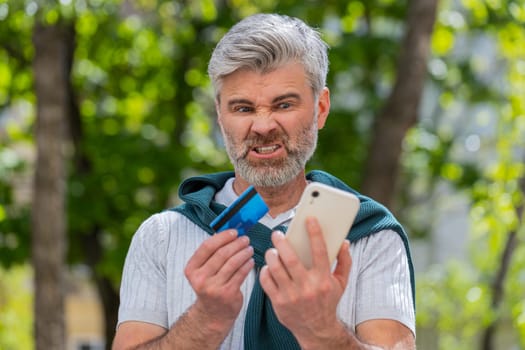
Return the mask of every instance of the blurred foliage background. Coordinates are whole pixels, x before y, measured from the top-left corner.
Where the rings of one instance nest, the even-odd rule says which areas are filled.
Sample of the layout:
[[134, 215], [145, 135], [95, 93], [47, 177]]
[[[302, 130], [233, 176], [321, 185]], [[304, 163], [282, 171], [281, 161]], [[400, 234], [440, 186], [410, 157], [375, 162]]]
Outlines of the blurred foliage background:
[[[74, 33], [74, 53], [72, 69], [73, 112], [70, 123], [71, 147], [64, 151], [71, 156], [67, 174], [68, 266], [87, 265], [103, 299], [115, 302], [123, 261], [132, 235], [145, 217], [178, 203], [177, 188], [181, 180], [192, 174], [230, 169], [214, 119], [212, 96], [206, 68], [211, 51], [218, 40], [236, 20], [256, 12], [277, 12], [299, 17], [320, 29], [331, 48], [329, 81], [333, 104], [327, 127], [321, 131], [318, 150], [308, 167], [328, 170], [359, 190], [374, 118], [385, 102], [396, 75], [396, 64], [405, 25], [407, 1], [381, 0], [364, 1], [220, 0], [64, 0], [56, 1], [0, 0], [0, 265], [0, 349], [32, 348], [30, 290], [20, 275], [30, 274], [30, 214], [34, 153], [35, 94], [33, 87], [33, 30], [36, 22], [61, 26]], [[428, 73], [418, 120], [405, 137], [394, 211], [407, 228], [414, 244], [425, 244], [432, 251], [443, 213], [451, 197], [460, 196], [465, 204], [467, 225], [449, 233], [448, 246], [467, 241], [463, 257], [438, 262], [431, 260], [418, 270], [417, 301], [418, 349], [489, 349], [484, 340], [491, 331], [504, 337], [505, 349], [525, 349], [525, 260], [523, 212], [525, 134], [525, 0], [441, 0], [439, 4], [427, 67]], [[110, 329], [114, 327], [109, 308], [106, 315]]]

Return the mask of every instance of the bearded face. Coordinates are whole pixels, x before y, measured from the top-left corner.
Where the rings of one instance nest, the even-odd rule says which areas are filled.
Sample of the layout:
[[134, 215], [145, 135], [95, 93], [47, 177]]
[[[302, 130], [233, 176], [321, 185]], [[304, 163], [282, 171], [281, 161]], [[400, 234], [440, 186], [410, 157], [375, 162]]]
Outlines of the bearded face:
[[294, 180], [303, 173], [307, 162], [313, 154], [317, 144], [318, 130], [324, 126], [330, 106], [329, 90], [326, 88], [315, 96], [303, 67], [300, 63], [293, 61], [271, 71], [263, 73], [246, 68], [240, 69], [224, 77], [216, 101], [216, 109], [227, 152], [238, 176], [257, 187], [280, 187]]
[[[227, 130], [223, 130], [223, 135], [227, 152], [234, 167], [237, 173], [251, 184], [258, 187], [276, 187], [281, 186], [292, 180], [304, 169], [307, 162], [312, 156], [316, 149], [318, 133], [317, 132], [317, 118], [313, 118], [312, 122], [300, 129], [292, 136], [281, 130], [276, 129], [266, 135], [250, 134], [246, 139], [242, 140], [235, 137], [235, 135]], [[247, 155], [253, 150], [260, 154], [270, 153], [274, 151], [275, 144], [281, 144], [285, 149], [285, 156], [281, 157], [275, 157], [264, 159], [252, 159]]]

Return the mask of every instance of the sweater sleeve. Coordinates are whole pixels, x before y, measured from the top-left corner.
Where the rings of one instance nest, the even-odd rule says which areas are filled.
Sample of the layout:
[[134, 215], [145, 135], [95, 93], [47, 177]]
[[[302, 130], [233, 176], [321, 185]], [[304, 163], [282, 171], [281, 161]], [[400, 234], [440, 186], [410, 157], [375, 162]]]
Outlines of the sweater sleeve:
[[402, 241], [397, 233], [387, 230], [372, 235], [364, 239], [356, 257], [359, 261], [359, 268], [356, 278], [356, 325], [367, 320], [378, 319], [390, 319], [395, 320], [405, 325], [415, 334], [415, 314], [413, 306], [412, 293], [409, 268], [406, 250]]
[[135, 234], [130, 245], [125, 261], [120, 289], [120, 303], [117, 326], [126, 321], [138, 321], [152, 323], [168, 329], [168, 319], [166, 303], [166, 276], [167, 232], [159, 223], [158, 213], [145, 220]]

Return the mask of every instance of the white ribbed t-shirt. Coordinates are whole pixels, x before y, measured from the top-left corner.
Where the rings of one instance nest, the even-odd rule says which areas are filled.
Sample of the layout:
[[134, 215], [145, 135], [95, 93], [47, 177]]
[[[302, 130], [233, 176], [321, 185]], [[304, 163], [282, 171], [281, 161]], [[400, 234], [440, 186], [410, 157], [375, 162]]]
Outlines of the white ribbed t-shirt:
[[[184, 275], [184, 269], [193, 252], [210, 236], [182, 214], [172, 211], [167, 211], [153, 215], [143, 222], [133, 237], [124, 266], [120, 293], [119, 324], [128, 321], [140, 321], [156, 324], [167, 329], [171, 327], [184, 312], [194, 303], [196, 296]], [[373, 319], [391, 319], [399, 321], [415, 333], [415, 318], [410, 280], [410, 274], [406, 252], [402, 239], [393, 231], [381, 231], [364, 238], [350, 245], [352, 264], [347, 287], [338, 306], [338, 317], [352, 329], [361, 322]], [[243, 335], [245, 315], [249, 299], [256, 275], [254, 269], [248, 276], [241, 287], [244, 299], [243, 307], [231, 331], [222, 344], [221, 349], [243, 349]], [[268, 217], [261, 220], [262, 224], [276, 224], [269, 227], [288, 223], [293, 216], [294, 209], [275, 218]], [[236, 197], [229, 183], [215, 196], [222, 204], [229, 205]]]

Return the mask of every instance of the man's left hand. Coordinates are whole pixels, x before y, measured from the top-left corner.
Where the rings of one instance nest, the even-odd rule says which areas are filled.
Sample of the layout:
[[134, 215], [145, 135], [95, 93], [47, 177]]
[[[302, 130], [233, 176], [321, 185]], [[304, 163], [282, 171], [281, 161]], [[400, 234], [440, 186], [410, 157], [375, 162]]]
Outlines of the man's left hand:
[[325, 242], [318, 221], [314, 218], [307, 218], [306, 223], [311, 245], [312, 259], [312, 265], [311, 269], [306, 269], [283, 234], [277, 231], [272, 234], [272, 241], [275, 248], [269, 249], [265, 256], [267, 265], [261, 270], [260, 277], [261, 286], [269, 297], [279, 321], [290, 330], [301, 344], [306, 343], [329, 341], [335, 331], [343, 326], [338, 319], [336, 313], [337, 306], [348, 282], [349, 274], [352, 262], [349, 251], [349, 241], [344, 241], [337, 258], [337, 265], [332, 273]]

